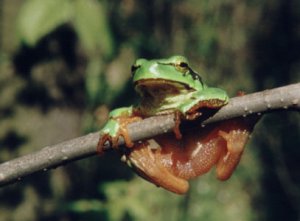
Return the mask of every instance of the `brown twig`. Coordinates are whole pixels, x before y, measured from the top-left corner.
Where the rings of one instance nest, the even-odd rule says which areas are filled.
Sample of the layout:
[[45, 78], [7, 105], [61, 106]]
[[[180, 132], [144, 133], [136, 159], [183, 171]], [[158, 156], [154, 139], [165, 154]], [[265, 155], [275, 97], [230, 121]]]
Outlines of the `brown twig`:
[[[70, 162], [83, 158], [91, 156], [96, 154], [96, 145], [99, 138], [99, 133], [92, 133], [87, 135], [70, 140], [56, 145], [44, 147], [44, 148], [38, 151], [0, 164], [0, 186], [3, 186], [21, 179], [25, 176], [39, 171], [51, 169]], [[230, 99], [229, 104], [220, 109], [216, 114], [202, 122], [203, 124], [207, 124], [236, 117], [254, 114], [260, 115], [271, 111], [280, 110], [300, 110], [300, 83], [290, 85], [247, 95]], [[132, 140], [135, 141], [155, 136], [156, 135], [172, 131], [175, 124], [173, 115], [156, 116], [148, 118], [142, 121], [133, 123], [128, 126], [129, 133]], [[123, 140], [120, 140], [120, 144], [122, 144]]]

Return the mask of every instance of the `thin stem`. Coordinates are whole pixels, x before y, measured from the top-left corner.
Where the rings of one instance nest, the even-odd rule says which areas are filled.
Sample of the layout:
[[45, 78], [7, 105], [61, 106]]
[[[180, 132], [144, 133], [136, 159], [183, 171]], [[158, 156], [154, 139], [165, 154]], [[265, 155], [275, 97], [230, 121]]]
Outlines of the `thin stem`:
[[[47, 146], [40, 150], [0, 164], [0, 187], [21, 179], [25, 176], [43, 170], [47, 170], [80, 159], [91, 156], [96, 154], [96, 147], [100, 134], [96, 132], [51, 146]], [[239, 117], [255, 114], [259, 115], [278, 110], [295, 110], [300, 111], [300, 83], [295, 84], [273, 89], [233, 98], [230, 100], [229, 104], [220, 109], [216, 114], [201, 123], [208, 124], [232, 118]], [[147, 118], [142, 121], [133, 123], [128, 126], [129, 135], [133, 141], [144, 139], [160, 134], [172, 131], [175, 124], [174, 117], [171, 113], [170, 115], [158, 116]], [[120, 144], [123, 144], [123, 140], [120, 140]]]

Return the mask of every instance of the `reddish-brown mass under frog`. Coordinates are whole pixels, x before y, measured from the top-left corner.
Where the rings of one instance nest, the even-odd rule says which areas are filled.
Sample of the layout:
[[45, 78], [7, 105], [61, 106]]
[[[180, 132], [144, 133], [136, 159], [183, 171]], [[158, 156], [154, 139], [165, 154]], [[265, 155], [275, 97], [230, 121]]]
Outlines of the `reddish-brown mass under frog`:
[[[140, 105], [116, 109], [111, 112], [109, 120], [101, 131], [101, 137], [97, 148], [99, 153], [104, 153], [104, 143], [110, 142], [112, 146], [120, 151], [123, 158], [139, 175], [158, 186], [179, 194], [184, 194], [189, 188], [188, 180], [206, 173], [215, 165], [218, 179], [225, 180], [229, 178], [238, 164], [256, 120], [252, 119], [238, 118], [203, 127], [199, 125], [181, 134], [179, 130], [180, 120], [195, 120], [202, 115], [204, 109], [217, 109], [227, 104], [229, 99], [225, 91], [218, 88], [211, 88], [204, 84], [200, 76], [190, 68], [187, 59], [181, 56], [174, 56], [169, 58], [153, 60], [138, 59], [132, 67], [133, 82], [136, 90], [141, 97]], [[127, 133], [127, 124], [154, 115], [170, 114], [175, 113], [177, 125], [174, 130], [175, 134], [164, 134], [144, 141], [132, 142]], [[126, 145], [126, 149], [116, 147], [120, 136], [124, 138]]]

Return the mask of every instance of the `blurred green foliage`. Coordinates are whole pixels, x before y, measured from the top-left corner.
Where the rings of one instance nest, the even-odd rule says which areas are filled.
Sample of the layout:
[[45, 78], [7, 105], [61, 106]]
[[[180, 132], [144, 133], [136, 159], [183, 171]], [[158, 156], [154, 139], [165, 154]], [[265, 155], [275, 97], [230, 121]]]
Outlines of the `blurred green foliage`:
[[85, 49], [89, 54], [94, 54], [98, 51], [107, 56], [109, 56], [112, 52], [112, 41], [105, 14], [105, 8], [99, 3], [95, 1], [73, 0], [74, 1], [66, 0], [46, 0], [42, 1], [38, 0], [28, 0], [23, 5], [19, 13], [18, 27], [20, 42], [33, 46], [37, 44], [39, 40], [55, 30], [58, 27], [66, 23], [71, 23], [74, 29]]
[[[79, 136], [85, 132], [97, 130], [106, 120], [109, 109], [134, 103], [136, 99], [130, 81], [130, 66], [138, 57], [153, 58], [165, 57], [175, 54], [185, 55], [207, 83], [226, 89], [233, 97], [238, 90], [252, 92], [300, 81], [299, 51], [300, 47], [299, 34], [297, 30], [300, 17], [300, 3], [295, 0], [236, 1], [232, 0], [221, 1], [195, 0], [177, 1], [163, 0], [159, 1], [141, 0], [108, 1], [104, 0], [0, 0], [0, 161], [5, 161], [48, 145]], [[299, 151], [300, 118], [298, 112], [267, 115], [256, 129], [237, 170], [228, 182], [220, 182], [215, 179], [213, 171], [193, 181], [190, 192], [185, 196], [178, 196], [156, 187], [137, 177], [119, 160], [119, 156], [111, 153], [101, 158], [96, 157], [82, 160], [54, 170], [36, 174], [8, 187], [0, 189], [0, 220], [26, 221], [43, 220], [73, 221], [80, 220], [188, 220], [300, 220], [300, 176]]]

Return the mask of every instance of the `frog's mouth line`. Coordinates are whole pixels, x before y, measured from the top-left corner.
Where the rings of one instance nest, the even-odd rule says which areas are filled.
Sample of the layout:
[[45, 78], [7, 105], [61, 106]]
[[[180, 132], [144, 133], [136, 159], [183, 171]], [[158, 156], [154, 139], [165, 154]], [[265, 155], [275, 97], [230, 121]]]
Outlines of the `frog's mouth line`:
[[140, 80], [136, 82], [135, 83], [135, 88], [138, 92], [142, 94], [149, 93], [153, 95], [166, 94], [164, 95], [170, 94], [168, 95], [173, 94], [175, 95], [181, 93], [182, 91], [186, 91], [190, 92], [195, 90], [193, 89], [186, 84], [174, 81], [162, 79], [147, 79], [145, 80]]

